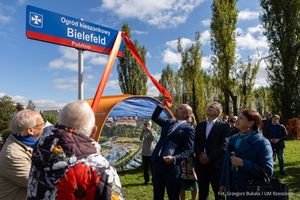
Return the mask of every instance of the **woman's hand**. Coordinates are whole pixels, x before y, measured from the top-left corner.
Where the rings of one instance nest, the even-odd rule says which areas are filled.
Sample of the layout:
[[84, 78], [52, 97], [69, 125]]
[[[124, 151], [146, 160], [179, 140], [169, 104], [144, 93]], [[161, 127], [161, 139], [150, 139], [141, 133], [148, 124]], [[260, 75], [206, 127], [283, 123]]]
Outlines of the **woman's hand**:
[[243, 167], [243, 160], [241, 158], [233, 156], [230, 157], [230, 158], [232, 166], [239, 167]]

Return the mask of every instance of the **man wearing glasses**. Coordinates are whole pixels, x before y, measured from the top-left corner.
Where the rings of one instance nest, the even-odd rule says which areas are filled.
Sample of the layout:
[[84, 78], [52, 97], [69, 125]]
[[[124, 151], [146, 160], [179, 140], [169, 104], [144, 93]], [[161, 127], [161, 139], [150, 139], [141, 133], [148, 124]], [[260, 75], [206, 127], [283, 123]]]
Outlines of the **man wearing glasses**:
[[27, 191], [28, 178], [31, 165], [31, 159], [33, 148], [38, 138], [42, 132], [44, 127], [44, 121], [41, 115], [37, 112], [29, 109], [25, 109], [18, 112], [14, 115], [10, 123], [10, 127], [11, 133], [6, 141], [0, 154], [0, 200], [22, 200], [26, 199]]

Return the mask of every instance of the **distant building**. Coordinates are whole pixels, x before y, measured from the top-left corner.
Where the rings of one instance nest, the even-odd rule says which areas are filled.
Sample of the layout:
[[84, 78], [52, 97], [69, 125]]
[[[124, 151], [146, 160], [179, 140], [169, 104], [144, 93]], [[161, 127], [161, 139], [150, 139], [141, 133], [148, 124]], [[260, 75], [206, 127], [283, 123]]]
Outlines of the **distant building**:
[[117, 119], [115, 120], [114, 121], [114, 126], [123, 125], [127, 125], [136, 127], [138, 125], [137, 120], [133, 119]]

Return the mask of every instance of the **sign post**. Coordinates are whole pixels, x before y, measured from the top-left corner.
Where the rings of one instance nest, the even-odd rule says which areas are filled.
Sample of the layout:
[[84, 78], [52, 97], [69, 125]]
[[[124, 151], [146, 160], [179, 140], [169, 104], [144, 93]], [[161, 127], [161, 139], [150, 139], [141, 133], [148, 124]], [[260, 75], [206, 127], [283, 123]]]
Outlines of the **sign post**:
[[83, 61], [83, 50], [79, 49], [78, 50], [78, 98], [79, 100], [83, 100], [84, 99], [83, 94], [84, 94], [83, 91], [84, 91], [83, 84], [83, 71], [84, 73], [83, 66], [84, 68]]
[[[78, 49], [78, 99], [83, 99], [83, 50], [86, 50], [106, 54], [110, 54], [118, 34], [117, 30], [112, 29], [99, 25], [93, 23], [87, 22], [81, 19], [68, 16], [56, 13], [29, 5], [26, 9], [26, 36], [31, 39], [72, 47]], [[122, 56], [123, 54], [122, 50], [124, 46], [122, 42], [120, 49], [117, 53], [117, 56]]]

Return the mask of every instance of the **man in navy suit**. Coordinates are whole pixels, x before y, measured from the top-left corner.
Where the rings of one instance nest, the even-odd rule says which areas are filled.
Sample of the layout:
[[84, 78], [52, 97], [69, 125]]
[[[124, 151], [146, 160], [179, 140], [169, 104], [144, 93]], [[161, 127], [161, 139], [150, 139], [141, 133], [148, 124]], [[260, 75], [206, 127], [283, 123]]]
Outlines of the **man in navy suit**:
[[163, 119], [160, 115], [163, 109], [162, 105], [158, 105], [152, 115], [152, 120], [160, 126], [162, 127], [161, 135], [159, 140], [154, 150], [152, 155], [153, 171], [153, 176], [154, 200], [163, 200], [164, 196], [165, 188], [167, 189], [168, 198], [171, 200], [179, 200], [180, 186], [178, 179], [180, 174], [180, 163], [185, 159], [191, 156], [193, 152], [194, 142], [194, 134], [195, 130], [187, 121], [193, 114], [192, 108], [186, 104], [182, 104], [176, 108], [175, 116], [177, 120], [171, 119]]
[[195, 139], [194, 150], [196, 157], [196, 171], [198, 179], [199, 189], [199, 200], [204, 200], [208, 199], [209, 191], [209, 186], [211, 182], [211, 184], [215, 195], [215, 199], [223, 199], [219, 194], [218, 196], [220, 175], [221, 171], [226, 150], [227, 141], [227, 137], [229, 137], [229, 133], [230, 127], [228, 123], [223, 122], [219, 118], [222, 112], [222, 106], [217, 102], [213, 102], [208, 108], [206, 114], [207, 119], [201, 122], [196, 126]]

